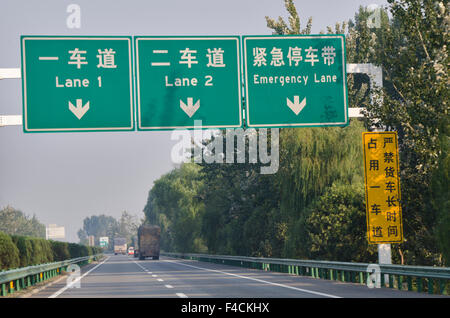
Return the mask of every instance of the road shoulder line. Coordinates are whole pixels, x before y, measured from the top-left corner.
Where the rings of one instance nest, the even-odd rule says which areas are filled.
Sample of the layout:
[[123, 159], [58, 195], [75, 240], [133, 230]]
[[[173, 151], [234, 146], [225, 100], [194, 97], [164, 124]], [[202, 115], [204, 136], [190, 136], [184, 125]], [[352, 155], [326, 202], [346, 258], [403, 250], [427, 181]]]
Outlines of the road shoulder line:
[[62, 288], [47, 298], [55, 298], [57, 297], [69, 288], [70, 288], [76, 283], [86, 276], [91, 272], [106, 262], [110, 257], [107, 257], [107, 258], [85, 273], [84, 274]]
[[271, 285], [290, 289], [298, 291], [312, 294], [330, 298], [340, 298], [342, 297], [334, 295], [313, 291], [299, 288], [295, 287], [267, 281], [255, 278], [243, 276], [218, 270], [211, 269], [199, 267], [175, 261], [170, 260], [166, 260], [164, 261], [170, 262], [181, 265], [207, 271], [220, 273], [223, 274], [236, 277], [255, 281]]

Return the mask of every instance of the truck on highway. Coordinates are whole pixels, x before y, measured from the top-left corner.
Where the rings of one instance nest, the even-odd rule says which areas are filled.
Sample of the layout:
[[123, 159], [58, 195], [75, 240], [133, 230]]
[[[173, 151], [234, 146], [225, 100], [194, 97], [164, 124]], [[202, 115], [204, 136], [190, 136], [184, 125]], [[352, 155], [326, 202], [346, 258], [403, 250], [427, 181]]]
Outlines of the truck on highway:
[[138, 247], [139, 259], [143, 260], [147, 257], [151, 257], [155, 260], [159, 260], [160, 246], [160, 227], [155, 225], [143, 224], [138, 229]]
[[114, 253], [115, 255], [120, 254], [126, 255], [127, 251], [127, 244], [126, 239], [121, 237], [116, 237], [118, 238], [114, 238]]

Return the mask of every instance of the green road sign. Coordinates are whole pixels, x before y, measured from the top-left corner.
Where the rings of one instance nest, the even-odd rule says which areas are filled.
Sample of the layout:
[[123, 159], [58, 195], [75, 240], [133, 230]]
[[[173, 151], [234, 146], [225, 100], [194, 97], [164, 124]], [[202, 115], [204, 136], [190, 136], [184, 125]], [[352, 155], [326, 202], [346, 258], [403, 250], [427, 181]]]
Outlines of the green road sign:
[[239, 36], [191, 37], [149, 37], [139, 36], [135, 37], [137, 106], [137, 114], [138, 130], [158, 130], [182, 128], [195, 128], [196, 122], [200, 120], [203, 128], [237, 128], [242, 126], [242, 110]]
[[344, 126], [348, 124], [348, 108], [346, 80], [345, 35], [310, 35], [306, 36], [243, 36], [243, 47], [246, 105], [247, 109], [246, 120], [248, 127], [301, 127], [324, 126]]
[[22, 62], [23, 118], [24, 132], [86, 131], [99, 131], [134, 130], [133, 78], [132, 69], [132, 42], [131, 37], [121, 36], [116, 37], [76, 36], [21, 36]]

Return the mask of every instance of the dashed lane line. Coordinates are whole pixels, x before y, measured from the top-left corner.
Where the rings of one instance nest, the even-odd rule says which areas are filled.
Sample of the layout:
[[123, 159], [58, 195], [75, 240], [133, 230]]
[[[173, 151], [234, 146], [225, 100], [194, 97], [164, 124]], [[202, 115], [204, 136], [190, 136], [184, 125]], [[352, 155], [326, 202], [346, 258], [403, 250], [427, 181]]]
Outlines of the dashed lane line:
[[291, 286], [278, 283], [275, 283], [256, 278], [239, 275], [218, 270], [211, 269], [199, 267], [170, 260], [165, 260], [165, 262], [169, 262], [201, 270], [218, 273], [245, 279], [259, 282], [274, 286], [290, 289], [298, 291], [312, 294], [326, 297], [331, 298], [341, 298], [341, 297], [334, 295], [318, 292], [299, 288]]
[[[151, 276], [155, 278], [159, 276], [158, 275], [154, 274], [144, 267], [135, 261], [133, 261], [133, 262], [146, 272], [153, 275]], [[188, 298], [185, 294], [181, 293], [176, 293], [177, 296], [181, 298]], [[169, 289], [173, 289], [174, 287], [171, 285], [165, 285], [165, 287]], [[157, 281], [162, 282], [165, 280], [158, 278]]]

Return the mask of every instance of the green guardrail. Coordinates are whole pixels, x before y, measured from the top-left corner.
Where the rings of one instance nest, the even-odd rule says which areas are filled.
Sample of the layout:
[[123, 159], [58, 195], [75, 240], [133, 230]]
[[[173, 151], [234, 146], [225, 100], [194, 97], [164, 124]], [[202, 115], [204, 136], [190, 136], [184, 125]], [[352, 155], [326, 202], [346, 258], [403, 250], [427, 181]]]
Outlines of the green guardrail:
[[67, 267], [72, 264], [76, 264], [83, 266], [89, 263], [93, 260], [98, 260], [102, 254], [94, 255], [76, 258], [63, 261], [30, 266], [26, 267], [4, 271], [0, 271], [0, 296], [6, 296], [15, 292], [37, 284], [41, 282], [62, 274], [63, 272], [67, 271]]
[[450, 295], [450, 267], [417, 266], [342, 262], [303, 260], [249, 257], [218, 255], [161, 252], [161, 255], [178, 258], [188, 259], [200, 261], [262, 270], [267, 271], [272, 271], [324, 279], [363, 284], [372, 283], [372, 279], [374, 274], [374, 268], [378, 268], [379, 282], [380, 287], [396, 288], [400, 290], [404, 290], [446, 295]]

